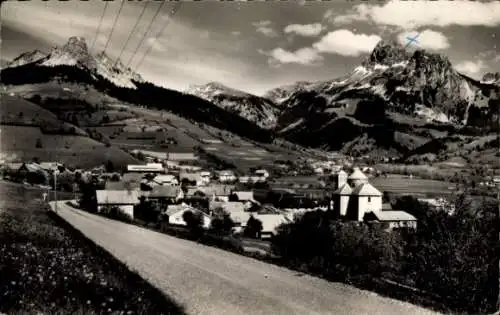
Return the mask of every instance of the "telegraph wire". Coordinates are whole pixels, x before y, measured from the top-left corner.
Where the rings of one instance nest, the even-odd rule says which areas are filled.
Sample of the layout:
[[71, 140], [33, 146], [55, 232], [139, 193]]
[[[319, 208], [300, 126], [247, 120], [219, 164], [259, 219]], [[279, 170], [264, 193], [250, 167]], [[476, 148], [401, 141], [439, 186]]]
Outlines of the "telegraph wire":
[[122, 0], [121, 3], [119, 10], [114, 20], [110, 34], [108, 37], [108, 39], [104, 48], [104, 53], [106, 52], [108, 45], [109, 44], [112, 37], [113, 33], [115, 29], [115, 27], [120, 15], [125, 2], [125, 0]]
[[152, 26], [153, 22], [159, 13], [165, 2], [166, 1], [163, 1], [158, 8], [154, 16], [150, 22], [142, 38], [131, 57], [127, 63], [126, 67], [128, 68], [131, 62], [137, 53], [141, 45], [144, 40], [146, 35], [150, 30], [151, 26]]
[[100, 32], [100, 29], [102, 25], [103, 19], [105, 15], [106, 10], [108, 6], [109, 1], [106, 1], [105, 4], [104, 9], [102, 13], [98, 27], [93, 41], [90, 50], [92, 51], [94, 47], [96, 41]]
[[[161, 30], [153, 39], [155, 40], [160, 37], [166, 29], [177, 12], [179, 10], [182, 3], [181, 1], [178, 1], [175, 6], [171, 12], [171, 14], [165, 24]], [[141, 59], [134, 69], [134, 72], [136, 72], [150, 51], [153, 45], [152, 43], [148, 48], [146, 52]]]
[[117, 59], [116, 58], [115, 66], [116, 68], [116, 65], [122, 56], [124, 51], [133, 35], [141, 19], [142, 18], [149, 3], [147, 1], [143, 8], [141, 13], [127, 39]]

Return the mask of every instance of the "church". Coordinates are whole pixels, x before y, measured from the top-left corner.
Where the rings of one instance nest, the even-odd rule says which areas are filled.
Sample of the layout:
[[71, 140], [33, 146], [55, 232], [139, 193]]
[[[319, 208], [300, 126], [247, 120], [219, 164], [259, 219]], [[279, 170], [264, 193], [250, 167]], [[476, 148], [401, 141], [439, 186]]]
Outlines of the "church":
[[369, 183], [368, 177], [358, 168], [354, 168], [353, 172], [349, 176], [345, 171], [341, 170], [336, 174], [335, 185], [336, 189], [333, 194], [333, 209], [337, 217], [354, 221], [374, 221], [388, 224], [389, 229], [395, 228], [406, 227], [416, 228], [417, 219], [406, 211], [388, 210], [383, 209], [382, 193]]

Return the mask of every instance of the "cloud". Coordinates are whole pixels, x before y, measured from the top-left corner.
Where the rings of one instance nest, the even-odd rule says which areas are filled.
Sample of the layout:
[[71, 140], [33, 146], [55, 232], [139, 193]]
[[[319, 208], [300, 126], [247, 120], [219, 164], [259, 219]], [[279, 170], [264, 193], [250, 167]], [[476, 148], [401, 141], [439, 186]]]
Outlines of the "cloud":
[[289, 25], [284, 28], [284, 32], [287, 34], [291, 33], [295, 33], [295, 34], [307, 37], [313, 37], [319, 35], [323, 29], [323, 26], [319, 23], [315, 23], [313, 24], [293, 24]]
[[268, 60], [271, 64], [275, 63], [284, 64], [290, 64], [313, 65], [318, 65], [324, 58], [313, 48], [309, 47], [306, 47], [295, 50], [297, 51], [288, 51], [284, 49], [280, 48], [276, 48], [268, 52], [266, 52], [259, 50], [260, 53], [268, 56], [271, 58]]
[[398, 35], [398, 39], [399, 43], [406, 46], [409, 42], [408, 38], [414, 38], [417, 34], [416, 41], [411, 44], [414, 46], [418, 46], [419, 48], [433, 50], [442, 50], [447, 48], [450, 46], [449, 42], [447, 38], [443, 33], [427, 29], [420, 32], [415, 31], [403, 32]]
[[234, 36], [238, 36], [241, 35], [241, 32], [237, 31], [234, 31], [230, 33]]
[[463, 61], [455, 65], [454, 67], [457, 71], [474, 76], [475, 75], [481, 74], [482, 70], [488, 67], [485, 64], [482, 60], [478, 60], [476, 61]]
[[362, 4], [358, 5], [352, 10], [346, 14], [336, 16], [331, 12], [327, 11], [324, 18], [333, 23], [350, 23], [354, 21], [368, 21], [377, 24], [390, 25], [400, 27], [404, 29], [411, 29], [423, 26], [436, 26], [443, 27], [452, 25], [469, 26], [487, 26], [491, 27], [500, 25], [500, 1], [483, 2], [475, 1], [408, 1], [392, 0], [384, 4], [379, 5], [371, 4], [372, 5]]
[[278, 35], [276, 31], [271, 27], [272, 22], [268, 20], [264, 20], [257, 22], [253, 22], [252, 24], [256, 29], [256, 31], [268, 37], [275, 37]]
[[317, 42], [312, 45], [318, 52], [327, 53], [334, 53], [345, 56], [358, 56], [364, 53], [371, 52], [381, 39], [378, 35], [355, 34], [349, 30], [342, 29], [330, 32], [323, 37]]

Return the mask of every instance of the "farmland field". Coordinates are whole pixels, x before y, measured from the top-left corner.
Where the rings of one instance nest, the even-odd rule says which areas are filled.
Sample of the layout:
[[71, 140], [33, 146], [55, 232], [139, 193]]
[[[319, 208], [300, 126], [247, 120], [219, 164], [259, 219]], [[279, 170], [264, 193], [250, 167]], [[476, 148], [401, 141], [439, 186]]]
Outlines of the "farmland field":
[[51, 213], [46, 211], [48, 206], [39, 201], [40, 191], [35, 189], [27, 189], [19, 185], [0, 182], [0, 274], [0, 293], [1, 299], [0, 312], [11, 314], [98, 314], [106, 313], [149, 314], [167, 313], [172, 314], [183, 314], [182, 309], [106, 252], [89, 241]]
[[[91, 167], [100, 165], [107, 162], [107, 160], [111, 160], [116, 167], [130, 163], [136, 163], [137, 160], [125, 152], [113, 147], [107, 147], [103, 144], [87, 137], [80, 136], [43, 134], [37, 127], [9, 126], [1, 125], [0, 140], [2, 153], [8, 156], [15, 156], [17, 161], [30, 160], [36, 157], [41, 161], [58, 161], [70, 165], [82, 167]], [[36, 148], [37, 139], [40, 139], [41, 147]]]
[[400, 194], [419, 195], [446, 195], [453, 194], [456, 190], [455, 184], [449, 182], [443, 181], [415, 178], [411, 178], [401, 175], [390, 175], [386, 178], [380, 177], [370, 179], [370, 183], [379, 190], [383, 192], [384, 191]]

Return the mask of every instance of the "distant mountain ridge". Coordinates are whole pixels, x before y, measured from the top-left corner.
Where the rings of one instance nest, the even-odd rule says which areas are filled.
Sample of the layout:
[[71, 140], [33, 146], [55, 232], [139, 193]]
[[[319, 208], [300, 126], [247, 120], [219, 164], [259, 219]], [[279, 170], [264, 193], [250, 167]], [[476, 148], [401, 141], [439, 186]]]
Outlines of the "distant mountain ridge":
[[80, 67], [96, 73], [102, 76], [118, 86], [133, 88], [137, 88], [132, 81], [144, 82], [141, 76], [123, 65], [119, 60], [116, 63], [103, 52], [93, 56], [89, 53], [84, 37], [70, 37], [68, 41], [64, 46], [55, 46], [49, 54], [36, 50], [22, 54], [6, 66], [12, 68], [34, 63], [38, 65], [50, 67], [64, 65]]
[[231, 88], [217, 82], [210, 82], [203, 85], [195, 85], [186, 90], [186, 93], [200, 97], [207, 100], [228, 111], [233, 112], [265, 129], [270, 129], [274, 128], [280, 111], [271, 100]]
[[66, 44], [60, 47], [55, 47], [50, 53], [43, 56], [35, 52], [21, 55], [8, 67], [1, 70], [0, 82], [5, 85], [19, 85], [51, 82], [55, 81], [72, 83], [92, 86], [98, 91], [128, 103], [143, 106], [147, 106], [170, 111], [180, 116], [221, 129], [223, 129], [253, 140], [267, 142], [272, 141], [272, 133], [233, 112], [225, 110], [207, 100], [191, 95], [157, 86], [142, 79], [140, 75], [127, 68], [119, 61], [114, 60], [103, 53], [93, 57], [88, 51], [84, 38], [80, 37], [71, 37]]
[[[489, 130], [496, 128], [499, 106], [498, 100], [500, 93], [496, 75], [490, 74], [480, 82], [472, 79], [456, 71], [449, 60], [444, 56], [421, 50], [410, 52], [397, 43], [380, 41], [370, 55], [348, 75], [337, 79], [312, 83], [303, 82], [271, 90], [265, 95], [275, 95], [275, 99], [282, 99], [278, 106], [284, 109], [279, 117], [276, 128], [278, 135], [299, 143], [331, 150], [351, 150], [354, 143], [369, 143], [369, 147], [382, 143], [391, 152], [402, 152], [409, 148], [400, 147], [394, 133], [402, 131], [407, 135], [422, 142], [426, 141], [412, 132], [413, 124], [442, 125], [449, 125], [451, 129], [467, 126]], [[397, 129], [392, 130], [383, 126], [392, 126]]]

